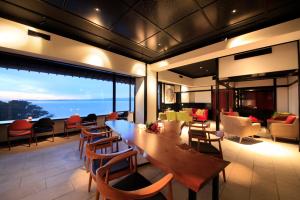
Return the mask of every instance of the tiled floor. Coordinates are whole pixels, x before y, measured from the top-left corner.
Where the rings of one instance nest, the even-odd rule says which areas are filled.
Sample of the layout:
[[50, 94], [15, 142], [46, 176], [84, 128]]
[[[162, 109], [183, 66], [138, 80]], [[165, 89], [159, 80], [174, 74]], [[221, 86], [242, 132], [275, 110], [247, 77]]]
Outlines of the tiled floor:
[[[6, 148], [0, 148], [0, 200], [27, 199], [36, 200], [59, 199], [83, 200], [95, 198], [95, 183], [93, 185], [91, 194], [87, 192], [88, 176], [83, 166], [83, 161], [79, 159], [77, 136], [73, 136], [67, 139], [57, 137], [55, 142], [43, 141], [39, 143], [37, 147], [33, 144], [29, 149], [26, 145], [14, 147], [10, 153]], [[249, 199], [257, 199], [255, 200], [270, 199], [287, 200], [300, 199], [300, 155], [297, 145], [279, 142], [274, 143], [269, 139], [256, 138], [244, 141], [247, 144], [240, 144], [232, 140], [225, 139], [222, 143], [223, 151], [225, 159], [232, 162], [226, 169], [227, 181], [224, 185], [222, 178], [220, 178], [220, 196], [222, 200]], [[163, 174], [151, 165], [146, 165], [138, 169], [142, 174], [152, 181], [158, 180]], [[187, 199], [187, 189], [178, 183], [174, 181], [173, 188], [175, 200], [183, 200]], [[198, 193], [198, 199], [211, 199], [211, 184], [209, 184]], [[185, 140], [188, 132], [184, 128], [182, 136]]]

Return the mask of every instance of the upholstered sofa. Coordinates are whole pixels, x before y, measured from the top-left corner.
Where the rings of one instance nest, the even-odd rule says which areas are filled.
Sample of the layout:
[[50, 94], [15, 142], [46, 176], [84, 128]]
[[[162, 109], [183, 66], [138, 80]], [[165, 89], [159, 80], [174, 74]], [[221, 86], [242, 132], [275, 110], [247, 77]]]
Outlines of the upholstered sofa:
[[191, 115], [186, 111], [181, 111], [177, 112], [173, 111], [167, 111], [164, 113], [159, 113], [159, 118], [160, 120], [164, 120], [173, 121], [173, 120], [189, 122], [193, 120]]
[[285, 123], [285, 121], [277, 122], [277, 123], [275, 122], [271, 123], [269, 128], [270, 130], [270, 132], [275, 142], [277, 137], [281, 138], [298, 139], [299, 139], [299, 117], [297, 116], [293, 123], [289, 124]]
[[240, 137], [240, 141], [239, 142], [241, 143], [243, 137], [253, 136], [259, 132], [260, 132], [261, 128], [260, 124], [258, 123], [252, 123], [249, 117], [243, 117], [235, 116], [225, 115], [221, 113], [220, 118], [221, 116], [221, 122], [223, 126], [223, 130], [226, 134], [230, 135], [234, 135]]

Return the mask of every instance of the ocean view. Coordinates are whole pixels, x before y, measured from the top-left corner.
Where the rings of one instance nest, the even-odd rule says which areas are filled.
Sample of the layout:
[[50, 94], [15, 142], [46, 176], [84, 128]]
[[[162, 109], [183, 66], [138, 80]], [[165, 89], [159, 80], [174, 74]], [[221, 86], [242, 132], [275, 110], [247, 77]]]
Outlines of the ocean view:
[[[112, 112], [112, 99], [95, 99], [93, 100], [30, 100], [31, 103], [39, 106], [43, 108], [43, 110], [48, 111], [50, 115], [51, 114], [52, 114], [54, 118], [63, 118], [68, 117], [73, 114], [78, 114], [81, 116], [86, 116], [91, 113], [94, 113], [98, 115], [103, 114], [107, 114], [111, 112]], [[125, 111], [129, 109], [129, 99], [117, 99], [116, 104], [116, 110], [119, 111]], [[133, 100], [131, 105], [133, 106], [134, 102]]]

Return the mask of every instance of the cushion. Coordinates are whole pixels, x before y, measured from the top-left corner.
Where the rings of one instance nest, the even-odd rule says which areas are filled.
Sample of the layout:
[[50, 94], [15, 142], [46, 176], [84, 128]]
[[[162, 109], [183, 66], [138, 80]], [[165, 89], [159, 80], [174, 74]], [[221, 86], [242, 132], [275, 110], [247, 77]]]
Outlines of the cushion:
[[[111, 167], [111, 169], [110, 173], [115, 173], [123, 170], [129, 168], [129, 162], [127, 160], [123, 160], [115, 164]], [[97, 160], [93, 160], [92, 165], [92, 170], [95, 175], [96, 173], [96, 171], [99, 167], [100, 169], [100, 160], [96, 159]], [[102, 165], [105, 165], [109, 160], [110, 159], [105, 159], [102, 161]]]
[[33, 129], [34, 133], [40, 133], [49, 132], [53, 131], [53, 127], [49, 127], [51, 126], [47, 127], [46, 126], [44, 127], [40, 126], [42, 127], [34, 127]]
[[23, 131], [9, 131], [9, 136], [14, 137], [22, 136], [27, 135], [28, 135], [32, 134], [31, 130], [25, 130]]
[[204, 109], [199, 109], [196, 111], [196, 115], [201, 116], [203, 116], [205, 111]]
[[250, 119], [252, 123], [257, 123], [258, 121], [259, 120], [255, 117], [251, 115], [250, 114], [249, 119]]
[[291, 124], [295, 121], [296, 117], [297, 116], [290, 115], [290, 117], [289, 115], [285, 121], [285, 124]]
[[[115, 184], [114, 183], [113, 187], [121, 190], [128, 191], [137, 190], [148, 186], [152, 184], [152, 183], [139, 173], [134, 173], [129, 175]], [[166, 200], [166, 198], [160, 193], [159, 193], [152, 197], [146, 198], [143, 200]]]

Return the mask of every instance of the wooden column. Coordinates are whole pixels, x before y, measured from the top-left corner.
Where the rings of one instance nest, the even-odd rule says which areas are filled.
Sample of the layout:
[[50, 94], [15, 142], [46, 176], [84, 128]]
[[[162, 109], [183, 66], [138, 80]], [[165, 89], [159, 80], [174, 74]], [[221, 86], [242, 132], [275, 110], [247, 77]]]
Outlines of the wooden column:
[[[300, 91], [300, 58], [299, 39], [297, 42], [298, 58], [298, 117], [300, 114], [300, 103], [299, 99]], [[299, 125], [299, 131], [298, 129], [299, 133], [299, 153], [300, 151], [300, 127]]]
[[219, 106], [220, 108], [219, 101], [219, 61], [217, 58], [217, 63], [216, 78], [216, 91], [215, 89], [216, 93], [215, 91], [216, 95], [216, 99], [215, 97], [216, 101], [216, 130], [220, 130], [220, 125], [219, 127], [220, 121], [220, 110]]
[[148, 122], [147, 121], [147, 77], [148, 73], [147, 68], [147, 64], [145, 64], [145, 70], [146, 74], [145, 72], [144, 83], [144, 123]]
[[114, 74], [113, 79], [113, 112], [116, 112], [116, 78]]
[[277, 110], [277, 85], [276, 78], [274, 78], [273, 81], [273, 109], [275, 113]]

